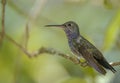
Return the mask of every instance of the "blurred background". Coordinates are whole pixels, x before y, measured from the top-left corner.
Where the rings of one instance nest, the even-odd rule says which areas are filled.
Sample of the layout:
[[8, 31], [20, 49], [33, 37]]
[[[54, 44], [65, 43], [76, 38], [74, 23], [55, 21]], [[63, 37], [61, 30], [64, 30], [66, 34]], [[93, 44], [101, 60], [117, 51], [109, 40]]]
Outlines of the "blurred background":
[[[5, 29], [6, 33], [16, 41], [23, 46], [25, 45], [26, 39], [25, 35], [26, 33], [26, 24], [28, 24], [29, 30], [29, 37], [28, 41], [27, 46], [28, 51], [33, 52], [37, 50], [41, 47], [44, 47], [53, 48], [63, 53], [64, 53], [68, 54], [72, 56], [71, 52], [69, 48], [66, 36], [62, 29], [58, 28], [50, 28], [44, 27], [44, 25], [51, 24], [61, 24], [68, 21], [74, 21], [78, 24], [80, 29], [80, 33], [91, 42], [99, 49], [100, 49], [108, 61], [109, 62], [115, 62], [120, 61], [120, 4], [120, 0], [7, 0], [6, 8], [5, 13]], [[120, 83], [120, 66], [117, 66], [113, 67], [117, 70], [117, 74], [113, 74], [111, 71], [107, 71], [107, 74], [104, 76], [96, 72], [94, 69], [87, 67], [84, 68], [80, 66], [75, 64], [72, 62], [57, 55], [53, 56], [49, 54], [43, 54], [33, 58], [30, 58], [23, 53], [18, 47], [9, 41], [5, 38], [4, 39], [2, 44], [0, 47], [0, 83]], [[2, 11], [2, 5], [0, 2], [0, 21], [2, 17], [1, 15]], [[0, 24], [0, 29], [1, 27], [1, 22]]]

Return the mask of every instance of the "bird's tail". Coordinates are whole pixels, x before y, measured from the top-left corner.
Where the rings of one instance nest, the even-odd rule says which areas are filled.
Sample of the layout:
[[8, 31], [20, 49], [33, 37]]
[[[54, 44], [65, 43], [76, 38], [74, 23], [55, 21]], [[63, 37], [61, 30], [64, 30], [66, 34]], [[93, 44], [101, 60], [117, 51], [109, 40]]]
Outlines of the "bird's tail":
[[106, 67], [104, 68], [111, 70], [114, 74], [116, 71], [105, 59], [101, 61], [98, 62], [104, 67]]
[[94, 60], [88, 60], [88, 64], [94, 68], [100, 73], [104, 75], [106, 74], [106, 70], [99, 64], [98, 63], [97, 61], [93, 59]]

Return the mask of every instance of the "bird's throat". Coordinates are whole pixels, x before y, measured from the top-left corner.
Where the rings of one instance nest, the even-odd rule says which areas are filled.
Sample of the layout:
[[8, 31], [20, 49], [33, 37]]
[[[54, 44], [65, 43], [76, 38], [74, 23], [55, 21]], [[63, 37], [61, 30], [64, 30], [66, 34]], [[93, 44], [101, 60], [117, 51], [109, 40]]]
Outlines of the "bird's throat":
[[78, 38], [79, 36], [79, 31], [78, 33], [76, 32], [72, 32], [68, 30], [65, 30], [65, 32], [67, 36], [68, 40], [73, 40]]

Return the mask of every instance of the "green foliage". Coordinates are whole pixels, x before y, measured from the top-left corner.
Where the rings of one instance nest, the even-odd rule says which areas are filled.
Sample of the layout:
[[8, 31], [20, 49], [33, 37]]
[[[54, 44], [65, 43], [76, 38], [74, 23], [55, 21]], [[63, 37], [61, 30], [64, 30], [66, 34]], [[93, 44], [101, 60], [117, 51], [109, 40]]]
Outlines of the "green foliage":
[[106, 32], [105, 39], [103, 47], [104, 50], [108, 50], [109, 49], [115, 44], [117, 36], [118, 36], [118, 33], [120, 29], [120, 11], [119, 9], [112, 21], [109, 25], [107, 31]]

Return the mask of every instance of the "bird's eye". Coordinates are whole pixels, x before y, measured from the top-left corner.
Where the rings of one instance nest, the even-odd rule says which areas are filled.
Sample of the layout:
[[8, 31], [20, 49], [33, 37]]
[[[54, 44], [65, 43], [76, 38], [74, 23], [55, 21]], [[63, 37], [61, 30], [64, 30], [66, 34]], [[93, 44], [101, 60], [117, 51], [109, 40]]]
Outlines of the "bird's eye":
[[68, 24], [68, 26], [73, 26], [70, 24]]

